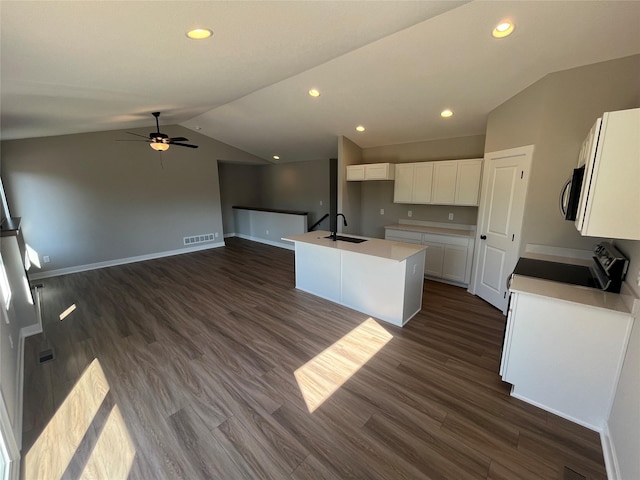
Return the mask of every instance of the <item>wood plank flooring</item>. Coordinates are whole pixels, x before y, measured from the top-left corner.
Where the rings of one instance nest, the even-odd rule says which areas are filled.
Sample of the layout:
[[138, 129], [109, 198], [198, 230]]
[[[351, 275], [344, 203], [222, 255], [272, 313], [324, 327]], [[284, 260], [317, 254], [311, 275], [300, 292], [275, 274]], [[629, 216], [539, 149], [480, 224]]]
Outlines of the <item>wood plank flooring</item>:
[[[289, 251], [231, 237], [224, 248], [47, 279], [42, 292], [45, 334], [28, 338], [25, 347], [25, 394], [22, 475], [27, 480], [51, 480], [60, 478], [141, 479], [563, 479], [567, 470], [591, 479], [606, 479], [599, 435], [511, 397], [498, 372], [504, 318], [497, 310], [460, 288], [429, 281], [424, 284], [423, 311], [401, 329], [294, 289], [294, 253]], [[294, 373], [312, 360], [313, 371], [297, 375], [313, 393], [314, 409], [311, 414]], [[346, 368], [350, 369], [328, 395], [319, 390]], [[56, 359], [39, 365], [38, 351], [53, 346]], [[74, 304], [76, 308], [62, 321], [58, 315]]]

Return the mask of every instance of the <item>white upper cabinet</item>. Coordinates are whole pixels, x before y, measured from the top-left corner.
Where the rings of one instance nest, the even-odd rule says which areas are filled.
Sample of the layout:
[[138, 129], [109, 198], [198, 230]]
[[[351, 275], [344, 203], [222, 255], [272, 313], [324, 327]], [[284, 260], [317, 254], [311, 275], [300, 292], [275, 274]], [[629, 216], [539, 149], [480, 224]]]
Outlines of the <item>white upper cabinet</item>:
[[394, 180], [394, 164], [386, 163], [380, 163], [378, 164], [364, 164], [347, 166], [347, 173], [346, 177], [347, 181], [387, 180]]
[[422, 203], [426, 204], [431, 202], [433, 169], [433, 164], [430, 162], [415, 163], [397, 164], [396, 169], [394, 189], [394, 203]]
[[466, 205], [477, 206], [479, 203], [479, 196], [482, 166], [482, 159], [465, 160], [458, 161], [458, 167], [456, 183], [455, 205]]
[[346, 172], [346, 181], [361, 181], [365, 180], [365, 165], [351, 165], [347, 167]]
[[440, 161], [434, 163], [433, 188], [432, 203], [439, 204], [444, 204], [451, 205], [455, 203], [456, 189], [456, 183], [458, 168], [458, 161]]
[[578, 215], [576, 219], [576, 226], [582, 235], [587, 236], [640, 240], [640, 108], [606, 113], [602, 117], [600, 128], [597, 123], [585, 141], [581, 155], [586, 154], [585, 172], [580, 198]]
[[413, 195], [414, 165], [416, 164], [397, 164], [395, 168], [394, 197], [394, 203], [412, 203]]
[[411, 163], [396, 165], [396, 177], [394, 187], [394, 203], [408, 203], [477, 206], [479, 193], [482, 167], [482, 159], [461, 160]]
[[420, 163], [416, 163], [414, 167], [413, 188], [412, 203], [430, 203], [432, 200], [432, 182], [434, 170], [432, 162], [424, 162]]

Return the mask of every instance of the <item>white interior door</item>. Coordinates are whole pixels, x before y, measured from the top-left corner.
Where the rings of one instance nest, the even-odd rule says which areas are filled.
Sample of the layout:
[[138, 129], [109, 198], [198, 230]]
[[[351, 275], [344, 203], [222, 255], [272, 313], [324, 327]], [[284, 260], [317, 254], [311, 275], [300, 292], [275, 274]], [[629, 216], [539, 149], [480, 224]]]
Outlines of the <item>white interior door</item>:
[[506, 281], [516, 264], [520, 251], [522, 222], [531, 161], [534, 147], [529, 146], [485, 154], [484, 174], [480, 206], [480, 214], [476, 242], [477, 247], [474, 262], [474, 276], [472, 292], [504, 312], [508, 304]]

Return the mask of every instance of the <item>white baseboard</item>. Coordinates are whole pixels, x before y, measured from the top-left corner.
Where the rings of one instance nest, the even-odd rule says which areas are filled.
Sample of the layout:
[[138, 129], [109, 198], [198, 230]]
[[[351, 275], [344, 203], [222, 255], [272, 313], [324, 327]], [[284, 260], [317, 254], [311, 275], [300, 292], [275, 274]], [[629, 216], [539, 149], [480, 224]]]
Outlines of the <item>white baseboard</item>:
[[193, 246], [186, 248], [149, 254], [94, 263], [36, 273], [30, 275], [30, 280], [36, 280], [69, 274], [98, 269], [155, 259], [205, 250], [214, 248], [225, 247], [224, 241], [223, 242], [209, 243], [199, 246]]
[[39, 324], [34, 324], [26, 327], [24, 327], [20, 330], [20, 334], [21, 338], [25, 338], [34, 335], [38, 334], [43, 332], [42, 326]]
[[284, 248], [290, 250], [294, 250], [295, 248], [294, 244], [291, 242], [278, 241], [274, 241], [258, 237], [242, 234], [234, 234], [236, 237], [257, 242], [277, 247]]
[[532, 400], [519, 394], [514, 392], [515, 386], [512, 387], [511, 395], [513, 397], [540, 408], [565, 419], [589, 429], [598, 433], [602, 433], [602, 427], [595, 426], [586, 422], [556, 410], [538, 402]]
[[600, 437], [608, 480], [621, 480], [620, 470], [614, 445], [611, 438], [608, 426], [606, 423], [600, 435]]

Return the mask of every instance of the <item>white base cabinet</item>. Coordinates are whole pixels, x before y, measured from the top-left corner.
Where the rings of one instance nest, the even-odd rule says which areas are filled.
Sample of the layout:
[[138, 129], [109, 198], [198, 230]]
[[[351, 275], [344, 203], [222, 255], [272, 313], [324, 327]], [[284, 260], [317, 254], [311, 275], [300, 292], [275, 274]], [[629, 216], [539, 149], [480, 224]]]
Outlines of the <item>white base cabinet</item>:
[[500, 373], [503, 379], [513, 385], [511, 395], [594, 430], [601, 431], [605, 426], [612, 403], [633, 321], [631, 315], [552, 298], [520, 292], [512, 292], [510, 300]]
[[474, 239], [468, 236], [463, 236], [417, 232], [413, 231], [387, 228], [385, 232], [385, 239], [423, 245], [427, 246], [424, 273], [430, 277], [468, 286], [470, 280], [474, 243]]

